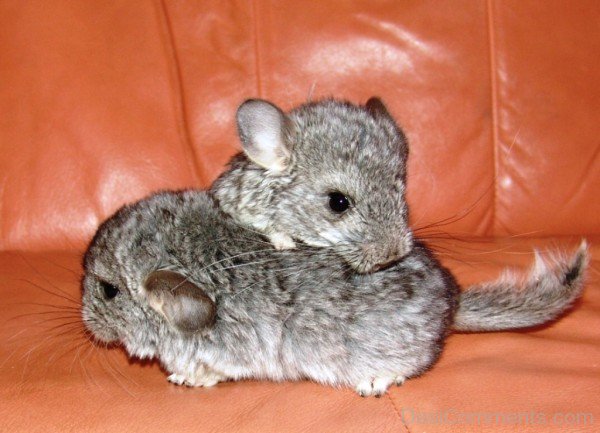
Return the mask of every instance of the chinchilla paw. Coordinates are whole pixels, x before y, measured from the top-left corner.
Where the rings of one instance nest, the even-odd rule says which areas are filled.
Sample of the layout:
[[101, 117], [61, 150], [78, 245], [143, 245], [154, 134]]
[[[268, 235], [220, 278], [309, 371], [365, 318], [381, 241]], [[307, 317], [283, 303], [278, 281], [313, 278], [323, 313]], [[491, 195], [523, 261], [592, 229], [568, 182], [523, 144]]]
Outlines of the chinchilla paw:
[[291, 237], [283, 233], [277, 232], [279, 233], [274, 233], [269, 235], [269, 239], [273, 245], [277, 250], [283, 250], [292, 249], [296, 247], [295, 243]]
[[372, 379], [366, 379], [360, 382], [356, 387], [356, 391], [361, 397], [365, 397], [370, 396], [380, 397], [385, 394], [390, 385], [395, 382], [395, 378], [386, 376], [382, 376], [380, 377], [376, 377]]
[[178, 374], [174, 373], [170, 375], [169, 375], [167, 379], [170, 382], [177, 385], [183, 385], [186, 379], [185, 376]]

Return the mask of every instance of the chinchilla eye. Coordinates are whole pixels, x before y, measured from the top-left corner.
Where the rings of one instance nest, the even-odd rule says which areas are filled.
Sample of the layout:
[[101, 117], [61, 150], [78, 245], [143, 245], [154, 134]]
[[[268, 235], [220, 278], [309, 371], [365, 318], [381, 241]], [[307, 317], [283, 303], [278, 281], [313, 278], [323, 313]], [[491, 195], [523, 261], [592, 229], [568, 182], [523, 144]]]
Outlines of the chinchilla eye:
[[116, 297], [119, 293], [119, 289], [115, 286], [109, 283], [102, 281], [100, 281], [100, 285], [106, 299], [110, 300]]
[[338, 191], [333, 192], [329, 193], [329, 205], [332, 211], [339, 213], [343, 213], [349, 208], [350, 204], [349, 199], [345, 195]]

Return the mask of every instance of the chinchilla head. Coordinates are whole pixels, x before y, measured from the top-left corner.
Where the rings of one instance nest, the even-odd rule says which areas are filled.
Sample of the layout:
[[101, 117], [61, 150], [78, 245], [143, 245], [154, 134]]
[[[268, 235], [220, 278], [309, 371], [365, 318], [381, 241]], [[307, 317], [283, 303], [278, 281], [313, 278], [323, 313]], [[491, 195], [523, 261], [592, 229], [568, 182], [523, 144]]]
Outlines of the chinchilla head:
[[333, 247], [358, 272], [371, 272], [405, 256], [412, 249], [412, 234], [408, 226], [408, 208], [405, 199], [408, 146], [404, 135], [379, 98], [372, 98], [363, 106], [331, 99], [300, 106], [287, 114], [271, 103], [263, 100], [248, 100], [239, 107], [237, 115], [238, 129], [245, 156], [234, 157], [230, 169], [215, 182], [213, 190], [223, 210], [242, 222], [266, 232], [279, 232], [310, 245]]
[[158, 341], [185, 336], [200, 330], [214, 318], [214, 305], [203, 292], [186, 279], [164, 269], [168, 260], [162, 248], [162, 237], [171, 227], [173, 215], [161, 209], [155, 202], [169, 201], [169, 196], [159, 196], [152, 199], [152, 206], [146, 201], [122, 209], [100, 226], [84, 257], [84, 268], [82, 304], [82, 315], [84, 323], [96, 340], [106, 344], [122, 344], [132, 356], [143, 358], [156, 356]]
[[107, 344], [116, 343], [124, 344], [130, 354], [141, 357], [150, 357], [155, 355], [156, 338], [160, 325], [160, 317], [149, 308], [142, 294], [142, 283], [145, 277], [159, 261], [160, 254], [157, 249], [154, 234], [148, 231], [141, 218], [135, 218], [136, 213], [133, 207], [125, 207], [100, 226], [84, 257], [84, 267], [82, 309], [83, 321], [96, 340]]

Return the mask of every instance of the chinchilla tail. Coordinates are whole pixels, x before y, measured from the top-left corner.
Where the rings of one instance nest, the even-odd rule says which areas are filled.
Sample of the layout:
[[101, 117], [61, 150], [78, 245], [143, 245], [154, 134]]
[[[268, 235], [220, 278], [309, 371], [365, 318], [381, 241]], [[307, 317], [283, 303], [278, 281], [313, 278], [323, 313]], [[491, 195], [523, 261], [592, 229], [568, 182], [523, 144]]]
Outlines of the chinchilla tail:
[[586, 268], [589, 260], [588, 247], [585, 239], [572, 257], [566, 258], [560, 254], [556, 254], [551, 258], [543, 260], [536, 250], [534, 264], [528, 274], [520, 278], [507, 273], [495, 281], [475, 285], [467, 288], [460, 294], [458, 306], [453, 325], [455, 331], [479, 332], [484, 331], [495, 331], [531, 327], [545, 323], [556, 318], [569, 308], [582, 292]]

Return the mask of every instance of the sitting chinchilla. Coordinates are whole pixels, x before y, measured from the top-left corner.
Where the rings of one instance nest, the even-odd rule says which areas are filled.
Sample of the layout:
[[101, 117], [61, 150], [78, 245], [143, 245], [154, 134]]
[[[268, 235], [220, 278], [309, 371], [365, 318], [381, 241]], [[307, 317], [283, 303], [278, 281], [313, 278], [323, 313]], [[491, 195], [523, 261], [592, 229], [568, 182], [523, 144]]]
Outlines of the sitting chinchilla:
[[404, 135], [379, 99], [371, 98], [364, 107], [331, 99], [302, 105], [286, 114], [269, 102], [261, 100], [248, 100], [239, 107], [237, 114], [238, 129], [244, 151], [232, 159], [229, 169], [216, 180], [211, 189], [221, 209], [242, 224], [249, 226], [267, 235], [275, 247], [280, 249], [293, 248], [295, 239], [312, 246], [333, 247], [357, 272], [371, 272], [401, 258], [411, 251], [414, 236], [408, 226], [408, 211], [405, 199], [408, 146]]
[[227, 379], [310, 380], [329, 385], [354, 387], [360, 395], [382, 395], [393, 382], [398, 384], [427, 370], [437, 359], [450, 329], [474, 331], [504, 330], [539, 325], [559, 316], [580, 295], [587, 256], [585, 242], [570, 260], [556, 260], [550, 267], [540, 259], [522, 284], [508, 278], [471, 287], [460, 295], [455, 281], [420, 242], [416, 241], [402, 260], [369, 275], [356, 272], [331, 248], [318, 248], [302, 245], [292, 250], [277, 250], [258, 233], [237, 224], [220, 212], [212, 198], [204, 192], [162, 193], [121, 209], [100, 227], [84, 257], [82, 314], [85, 325], [102, 343], [121, 343], [132, 357], [159, 359], [174, 383], [206, 387]]

